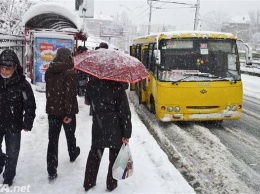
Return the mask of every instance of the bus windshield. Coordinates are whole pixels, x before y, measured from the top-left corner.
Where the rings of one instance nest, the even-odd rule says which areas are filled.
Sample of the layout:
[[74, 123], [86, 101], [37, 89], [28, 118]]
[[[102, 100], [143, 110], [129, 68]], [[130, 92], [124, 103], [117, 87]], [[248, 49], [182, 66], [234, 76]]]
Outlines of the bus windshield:
[[236, 42], [235, 40], [227, 39], [200, 39], [172, 39], [162, 40], [159, 45], [159, 49], [161, 50], [161, 63], [158, 68], [158, 76], [159, 80], [166, 81], [171, 81], [184, 80], [186, 81], [211, 79], [222, 79], [241, 80], [240, 68], [238, 52]]

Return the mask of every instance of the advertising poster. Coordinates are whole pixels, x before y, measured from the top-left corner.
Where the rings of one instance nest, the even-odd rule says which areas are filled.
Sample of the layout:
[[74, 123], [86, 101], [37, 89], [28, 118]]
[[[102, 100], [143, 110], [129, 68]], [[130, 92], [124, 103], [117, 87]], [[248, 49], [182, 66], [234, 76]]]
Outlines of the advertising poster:
[[34, 77], [34, 82], [37, 87], [38, 92], [39, 91], [45, 91], [45, 75], [46, 69], [50, 66], [48, 65], [52, 62], [56, 55], [57, 50], [61, 47], [65, 47], [73, 51], [73, 43], [74, 43], [73, 39], [56, 38], [50, 37], [36, 37], [35, 40], [35, 56]]

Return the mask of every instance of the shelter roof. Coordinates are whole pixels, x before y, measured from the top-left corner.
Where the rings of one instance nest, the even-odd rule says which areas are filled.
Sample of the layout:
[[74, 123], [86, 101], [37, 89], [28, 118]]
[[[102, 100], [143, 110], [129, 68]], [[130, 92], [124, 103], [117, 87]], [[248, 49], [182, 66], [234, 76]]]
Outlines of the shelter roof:
[[231, 18], [230, 21], [230, 23], [237, 23], [244, 24], [252, 22], [251, 21], [250, 17], [248, 16], [250, 15], [239, 15], [241, 16], [236, 16]]
[[57, 3], [47, 2], [43, 2], [45, 3], [38, 3], [29, 8], [22, 18], [22, 22], [25, 27], [28, 28], [37, 28], [54, 29], [58, 30], [67, 29], [77, 29], [78, 31], [82, 31], [82, 27], [83, 27], [82, 23], [82, 18], [79, 17], [77, 12], [74, 12], [69, 9], [65, 6], [61, 5]]

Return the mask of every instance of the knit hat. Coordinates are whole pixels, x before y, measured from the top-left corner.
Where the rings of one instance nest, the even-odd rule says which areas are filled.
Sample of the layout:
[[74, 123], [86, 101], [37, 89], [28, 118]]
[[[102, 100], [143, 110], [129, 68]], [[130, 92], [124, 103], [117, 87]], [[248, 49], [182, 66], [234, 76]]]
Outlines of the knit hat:
[[4, 50], [0, 55], [0, 65], [10, 66], [14, 66], [15, 65], [20, 66], [20, 63], [18, 58], [15, 52], [12, 50], [6, 49], [8, 50]]
[[99, 48], [103, 48], [108, 49], [108, 44], [104, 42], [101, 42], [99, 46]]
[[96, 47], [95, 50], [99, 49], [100, 48], [108, 49], [108, 44], [104, 42], [101, 42], [99, 45], [99, 47]]
[[56, 54], [56, 58], [59, 60], [66, 60], [70, 59], [72, 54], [70, 50], [68, 48], [62, 47], [58, 49]]

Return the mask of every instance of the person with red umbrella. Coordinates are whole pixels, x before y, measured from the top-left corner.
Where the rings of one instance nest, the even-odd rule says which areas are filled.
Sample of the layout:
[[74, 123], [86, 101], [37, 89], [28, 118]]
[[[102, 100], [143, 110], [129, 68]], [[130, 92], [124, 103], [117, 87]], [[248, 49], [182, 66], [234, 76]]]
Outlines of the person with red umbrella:
[[117, 187], [117, 180], [113, 178], [112, 173], [112, 168], [118, 154], [123, 143], [128, 143], [131, 136], [132, 131], [131, 114], [129, 105], [127, 97], [125, 90], [125, 85], [120, 82], [115, 81], [111, 80], [100, 79], [94, 76], [90, 76], [90, 78], [87, 84], [86, 95], [86, 101], [90, 103], [93, 110], [92, 137], [92, 144], [89, 153], [86, 166], [84, 183], [83, 186], [86, 192], [87, 191], [96, 185], [97, 176], [103, 153], [105, 148], [109, 148], [109, 164], [106, 183], [107, 190], [112, 191]]
[[[95, 50], [99, 49], [100, 48], [108, 49], [108, 44], [104, 42], [101, 42], [98, 47], [95, 48]], [[85, 99], [85, 103], [89, 105], [90, 105], [90, 109], [89, 114], [90, 115], [92, 116], [93, 108], [92, 110], [91, 104], [88, 103], [86, 97]], [[87, 74], [88, 76], [90, 75], [88, 74]]]
[[98, 49], [94, 50], [89, 50], [74, 57], [75, 69], [82, 71], [99, 78], [102, 79], [112, 80], [122, 82], [131, 83], [135, 83], [144, 79], [149, 76], [148, 72], [145, 67], [138, 59], [133, 57], [118, 50], [110, 49], [105, 49], [108, 48], [107, 43], [103, 43], [99, 45]]

